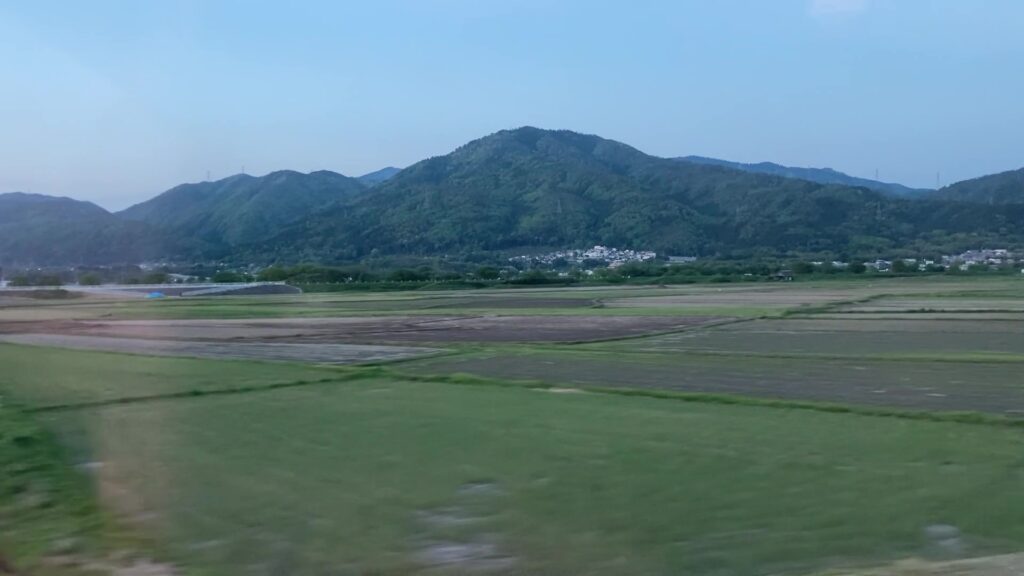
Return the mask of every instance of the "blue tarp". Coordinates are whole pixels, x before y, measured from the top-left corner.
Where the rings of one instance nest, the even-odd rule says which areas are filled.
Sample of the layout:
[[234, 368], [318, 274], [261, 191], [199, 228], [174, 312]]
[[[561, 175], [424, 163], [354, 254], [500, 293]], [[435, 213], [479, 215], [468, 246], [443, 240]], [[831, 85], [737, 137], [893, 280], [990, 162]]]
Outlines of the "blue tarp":
[[161, 298], [165, 297], [165, 294], [161, 292], [151, 292], [146, 295], [147, 300], [148, 299], [152, 299]]

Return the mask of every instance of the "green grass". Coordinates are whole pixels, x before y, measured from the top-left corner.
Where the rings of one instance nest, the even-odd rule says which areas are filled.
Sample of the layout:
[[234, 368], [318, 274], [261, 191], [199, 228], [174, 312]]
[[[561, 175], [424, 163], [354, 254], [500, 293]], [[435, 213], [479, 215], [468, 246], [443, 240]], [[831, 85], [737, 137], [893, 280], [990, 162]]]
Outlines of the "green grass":
[[[1014, 551], [1024, 545], [1024, 529], [1017, 520], [1024, 511], [1024, 434], [991, 418], [969, 415], [927, 415], [890, 410], [866, 411], [839, 406], [747, 400], [740, 397], [645, 391], [608, 394], [559, 394], [505, 382], [466, 377], [400, 377], [406, 367], [341, 369], [336, 382], [274, 389], [274, 382], [298, 382], [310, 375], [299, 365], [248, 365], [1, 346], [6, 367], [21, 354], [23, 367], [58, 364], [36, 386], [60, 372], [77, 375], [77, 397], [106, 401], [110, 405], [35, 414], [59, 437], [75, 462], [104, 462], [101, 481], [120, 488], [106, 504], [137, 531], [160, 542], [162, 552], [197, 574], [276, 573], [319, 574], [341, 566], [350, 573], [416, 573], [423, 542], [494, 539], [501, 553], [517, 557], [516, 569], [533, 574], [704, 574], [801, 573], [830, 567], [882, 563], [923, 552], [921, 530], [930, 523], [953, 523], [963, 530], [975, 553]], [[184, 376], [211, 374], [209, 390], [230, 392], [173, 398]], [[456, 507], [473, 521], [463, 526], [430, 526], [423, 515]], [[460, 487], [472, 482], [491, 482], [501, 493], [485, 497], [460, 496]], [[164, 394], [159, 401], [122, 402], [110, 382], [120, 382], [132, 396]], [[21, 533], [28, 542], [51, 542], [61, 525]], [[34, 386], [11, 386], [9, 377], [1, 383], [17, 397]], [[258, 380], [256, 370], [277, 370]]]
[[0, 344], [0, 403], [14, 402], [27, 407], [36, 408], [111, 401], [142, 397], [200, 393], [227, 389], [263, 387], [288, 383], [340, 378], [343, 371], [336, 368], [306, 366], [296, 364], [203, 360], [88, 352], [41, 347]]
[[[416, 550], [427, 540], [472, 540], [486, 534], [528, 574], [710, 574], [797, 573], [829, 566], [880, 562], [921, 552], [921, 529], [932, 523], [953, 523], [968, 535], [976, 552], [1015, 550], [1024, 542], [1024, 482], [1024, 435], [1004, 428], [729, 405], [674, 402], [650, 398], [595, 394], [557, 394], [522, 388], [364, 379], [340, 384], [169, 402], [132, 404], [45, 416], [82, 458], [104, 461], [122, 471], [114, 479], [134, 495], [131, 505], [159, 512], [162, 519], [153, 529], [178, 561], [218, 574], [239, 574], [258, 564], [276, 573], [319, 574], [342, 565], [352, 573], [400, 574], [417, 570]], [[460, 506], [477, 520], [466, 526], [431, 528], [418, 519], [430, 511]], [[460, 487], [472, 482], [489, 482], [502, 493], [485, 497], [460, 497]]]
[[0, 406], [0, 557], [14, 564], [16, 569], [40, 576], [51, 574], [78, 574], [74, 569], [64, 569], [46, 564], [43, 559], [56, 551], [81, 555], [98, 554], [109, 542], [110, 526], [105, 516], [96, 506], [85, 480], [68, 467], [66, 456], [50, 433], [42, 429], [28, 416], [9, 407]]

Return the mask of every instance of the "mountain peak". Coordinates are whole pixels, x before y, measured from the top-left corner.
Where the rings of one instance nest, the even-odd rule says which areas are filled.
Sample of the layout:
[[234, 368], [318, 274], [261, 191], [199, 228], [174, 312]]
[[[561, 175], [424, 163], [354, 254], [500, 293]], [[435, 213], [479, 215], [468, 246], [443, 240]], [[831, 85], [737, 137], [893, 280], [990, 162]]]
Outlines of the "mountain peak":
[[526, 126], [518, 128], [503, 130], [470, 142], [457, 149], [445, 158], [457, 163], [476, 163], [502, 159], [520, 159], [530, 156], [546, 158], [550, 161], [565, 161], [572, 159], [579, 161], [596, 161], [617, 165], [633, 162], [649, 157], [631, 146], [595, 135], [578, 133], [570, 130], [549, 130]]

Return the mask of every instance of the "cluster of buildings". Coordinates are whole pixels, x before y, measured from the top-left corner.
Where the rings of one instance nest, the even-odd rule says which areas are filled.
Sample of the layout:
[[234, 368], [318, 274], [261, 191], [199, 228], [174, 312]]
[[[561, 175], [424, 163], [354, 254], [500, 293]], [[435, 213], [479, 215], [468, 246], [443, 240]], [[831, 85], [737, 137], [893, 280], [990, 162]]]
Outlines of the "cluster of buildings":
[[970, 250], [958, 255], [948, 255], [942, 257], [942, 262], [945, 266], [950, 267], [956, 266], [961, 270], [967, 270], [974, 266], [1002, 266], [1013, 263], [1016, 259], [1014, 254], [1006, 249], [983, 249], [981, 250]]
[[593, 263], [598, 263], [602, 266], [606, 265], [610, 268], [615, 268], [630, 262], [647, 262], [654, 261], [657, 256], [656, 252], [613, 248], [598, 245], [589, 249], [563, 250], [540, 255], [517, 256], [509, 259], [510, 262], [520, 262], [552, 266], [563, 265], [574, 265], [587, 266]]
[[[915, 270], [924, 271], [933, 270], [939, 267], [947, 269], [955, 268], [965, 272], [973, 267], [980, 267], [995, 268], [1013, 264], [1018, 260], [1014, 253], [1007, 249], [982, 249], [980, 250], [970, 250], [959, 254], [942, 256], [940, 261], [928, 259], [906, 258], [898, 260], [904, 270]], [[880, 260], [872, 262], [864, 262], [866, 268], [880, 272], [890, 272], [898, 261]], [[833, 262], [832, 265], [837, 268], [844, 268], [848, 266], [840, 262]]]

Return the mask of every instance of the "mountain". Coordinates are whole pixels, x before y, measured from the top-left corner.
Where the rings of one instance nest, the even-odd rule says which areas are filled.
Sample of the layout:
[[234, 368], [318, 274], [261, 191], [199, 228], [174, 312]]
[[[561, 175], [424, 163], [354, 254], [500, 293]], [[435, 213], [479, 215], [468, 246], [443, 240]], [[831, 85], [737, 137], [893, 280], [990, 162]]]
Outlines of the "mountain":
[[930, 194], [928, 198], [961, 202], [973, 202], [993, 205], [998, 204], [1007, 204], [1024, 203], [1024, 168], [981, 177], [956, 183], [942, 188]]
[[812, 168], [790, 167], [768, 162], [764, 162], [748, 164], [699, 156], [686, 156], [677, 158], [677, 160], [694, 163], [727, 167], [754, 173], [767, 174], [791, 178], [806, 180], [823, 184], [833, 184], [866, 188], [894, 196], [907, 197], [922, 196], [933, 191], [929, 189], [917, 189], [894, 183], [889, 183], [851, 176], [829, 168]]
[[1021, 211], [1000, 212], [984, 208], [961, 211], [946, 203], [896, 198], [866, 188], [826, 184], [711, 165], [652, 157], [624, 144], [594, 136], [526, 127], [503, 131], [469, 143], [451, 153], [414, 164], [351, 203], [326, 210], [288, 228], [259, 246], [253, 253], [283, 260], [316, 258], [330, 260], [358, 259], [371, 254], [457, 255], [474, 252], [576, 247], [600, 244], [677, 254], [746, 256], [798, 252], [853, 252], [875, 254], [911, 246], [945, 247], [948, 240], [970, 244], [991, 237], [1019, 237], [1024, 215]]
[[863, 256], [934, 255], [983, 246], [1024, 247], [1024, 202], [991, 205], [1012, 197], [1021, 173], [1009, 173], [962, 183], [919, 197], [896, 196], [858, 185], [821, 183], [785, 175], [765, 174], [719, 164], [653, 157], [627, 145], [591, 135], [526, 127], [502, 131], [468, 143], [448, 154], [420, 161], [370, 188], [356, 179], [329, 172], [275, 172], [262, 177], [239, 175], [214, 182], [181, 185], [118, 214], [75, 200], [16, 194], [0, 196], [0, 262], [59, 264], [118, 262], [152, 259], [252, 262], [352, 261], [378, 255], [474, 257], [478, 255], [584, 247], [596, 244], [656, 251], [663, 254], [747, 258], [818, 254]]
[[402, 170], [400, 168], [392, 167], [386, 167], [379, 170], [360, 176], [357, 178], [360, 182], [369, 187], [379, 184], [388, 180]]
[[176, 236], [193, 239], [205, 256], [228, 255], [234, 246], [258, 241], [274, 233], [280, 228], [298, 221], [319, 210], [351, 200], [367, 188], [357, 180], [327, 170], [305, 174], [293, 171], [277, 171], [261, 177], [240, 174], [216, 181], [181, 185], [171, 189], [148, 201], [133, 206], [117, 214], [124, 219], [145, 223]]
[[154, 234], [145, 224], [124, 221], [92, 203], [36, 194], [8, 193], [0, 195], [0, 265], [41, 266], [71, 264], [95, 264], [121, 262], [137, 262], [154, 257], [171, 247], [160, 234]]

